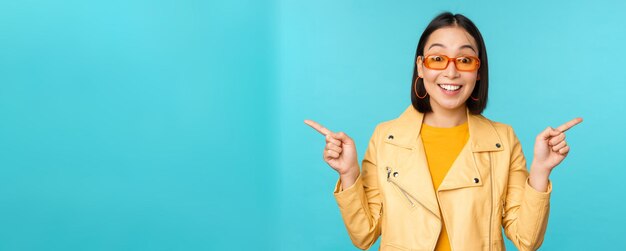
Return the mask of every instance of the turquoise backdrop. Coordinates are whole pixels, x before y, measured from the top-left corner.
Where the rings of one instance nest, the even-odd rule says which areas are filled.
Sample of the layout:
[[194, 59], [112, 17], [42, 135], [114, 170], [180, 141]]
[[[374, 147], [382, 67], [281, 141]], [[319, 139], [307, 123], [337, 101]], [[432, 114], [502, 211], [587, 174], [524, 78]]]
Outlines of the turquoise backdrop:
[[53, 1], [0, 1], [0, 250], [353, 250], [332, 193], [338, 175], [322, 161], [323, 137], [301, 122], [311, 118], [336, 131], [344, 131], [356, 140], [360, 159], [376, 124], [396, 117], [408, 106], [414, 53], [418, 38], [429, 21], [443, 10], [466, 15], [478, 25], [486, 41], [490, 66], [490, 101], [484, 116], [514, 126], [529, 161], [535, 136], [547, 126], [557, 126], [579, 115], [586, 120], [567, 133], [572, 152], [551, 176], [554, 186], [550, 219], [542, 250], [623, 250], [626, 203], [622, 198], [626, 188], [625, 119], [626, 105], [626, 27], [624, 1], [429, 1], [350, 1], [242, 0], [224, 1], [172, 0]]

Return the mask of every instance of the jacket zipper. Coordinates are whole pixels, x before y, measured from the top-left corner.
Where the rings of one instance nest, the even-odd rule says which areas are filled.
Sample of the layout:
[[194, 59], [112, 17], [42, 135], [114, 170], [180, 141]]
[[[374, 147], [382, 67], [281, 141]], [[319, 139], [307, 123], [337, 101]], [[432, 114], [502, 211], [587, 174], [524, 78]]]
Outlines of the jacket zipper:
[[413, 202], [406, 191], [402, 188], [396, 183], [390, 179], [391, 173], [392, 172], [390, 167], [386, 167], [387, 171], [387, 181], [393, 184], [399, 189], [406, 199], [410, 204], [413, 208], [415, 206]]
[[418, 200], [413, 198], [409, 193], [393, 180], [391, 178], [390, 180], [391, 172], [392, 171], [390, 167], [386, 167], [387, 171], [387, 181], [391, 183], [401, 191], [401, 192], [412, 207], [415, 207], [415, 203], [413, 201], [417, 202], [420, 205], [437, 218], [439, 219], [439, 216], [438, 216], [430, 210], [423, 204]]
[[[407, 191], [403, 189], [400, 185], [397, 184], [394, 180], [390, 179], [392, 171], [390, 167], [386, 167], [387, 173], [387, 181], [392, 184], [401, 191], [401, 192], [409, 203], [410, 203], [411, 207], [415, 207], [415, 205], [411, 199], [412, 198]], [[417, 203], [437, 218], [440, 219], [437, 215], [430, 210], [423, 204], [418, 200], [414, 199]], [[432, 244], [433, 250], [437, 242], [436, 238], [434, 242], [435, 243]]]

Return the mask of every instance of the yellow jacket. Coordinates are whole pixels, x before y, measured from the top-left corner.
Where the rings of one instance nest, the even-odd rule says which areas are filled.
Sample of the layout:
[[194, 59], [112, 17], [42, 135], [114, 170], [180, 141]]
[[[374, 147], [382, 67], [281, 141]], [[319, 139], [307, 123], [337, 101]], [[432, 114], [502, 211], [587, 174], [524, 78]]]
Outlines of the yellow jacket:
[[453, 164], [437, 191], [433, 187], [420, 135], [423, 114], [409, 106], [403, 114], [396, 119], [378, 124], [371, 138], [363, 160], [361, 174], [353, 185], [342, 191], [340, 179], [337, 183], [334, 194], [352, 242], [360, 249], [368, 249], [382, 233], [380, 250], [433, 250], [441, 230], [443, 218], [447, 227], [452, 250], [505, 250], [500, 226], [504, 227], [506, 236], [521, 250], [537, 250], [542, 243], [548, 221], [550, 192], [552, 188], [550, 181], [547, 192], [538, 192], [529, 185], [525, 160], [520, 143], [510, 126], [491, 121], [480, 115], [468, 114], [469, 140]]

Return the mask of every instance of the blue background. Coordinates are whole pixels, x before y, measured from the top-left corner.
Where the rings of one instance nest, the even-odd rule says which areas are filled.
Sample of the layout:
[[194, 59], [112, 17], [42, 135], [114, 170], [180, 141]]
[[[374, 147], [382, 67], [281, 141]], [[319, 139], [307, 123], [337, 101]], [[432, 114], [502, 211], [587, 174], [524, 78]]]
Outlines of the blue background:
[[321, 160], [324, 138], [301, 122], [311, 118], [336, 131], [344, 131], [356, 140], [360, 159], [376, 124], [397, 117], [410, 103], [409, 93], [415, 46], [423, 29], [434, 16], [444, 10], [465, 14], [476, 23], [485, 38], [490, 64], [490, 102], [484, 116], [514, 126], [530, 163], [534, 137], [547, 126], [556, 126], [579, 115], [586, 120], [567, 134], [573, 151], [551, 176], [554, 185], [550, 222], [542, 250], [593, 250], [626, 248], [623, 240], [626, 205], [622, 199], [626, 186], [626, 156], [623, 152], [626, 101], [624, 1], [531, 1], [508, 3], [497, 1], [439, 1], [430, 3], [413, 1], [204, 1], [47, 1], [0, 1], [0, 250], [353, 250], [331, 192], [338, 176]]

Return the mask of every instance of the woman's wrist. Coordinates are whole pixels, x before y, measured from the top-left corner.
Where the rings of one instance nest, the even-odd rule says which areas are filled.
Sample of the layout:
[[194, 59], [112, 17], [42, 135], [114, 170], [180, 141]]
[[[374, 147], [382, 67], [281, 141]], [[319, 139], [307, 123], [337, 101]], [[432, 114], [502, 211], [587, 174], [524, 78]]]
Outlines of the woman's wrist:
[[547, 170], [547, 169], [536, 166], [534, 162], [531, 166], [531, 170], [529, 176], [529, 185], [536, 190], [540, 192], [546, 192], [548, 187], [549, 179], [549, 178], [551, 171]]
[[350, 171], [343, 174], [340, 174], [340, 178], [342, 186], [342, 190], [344, 190], [348, 188], [354, 184], [360, 173], [360, 169], [358, 165], [357, 166], [350, 169]]

